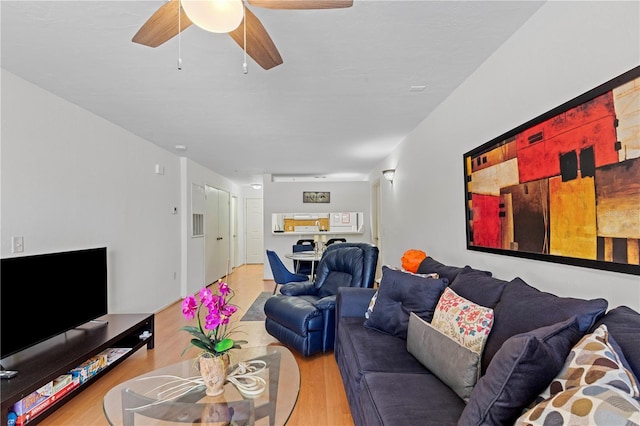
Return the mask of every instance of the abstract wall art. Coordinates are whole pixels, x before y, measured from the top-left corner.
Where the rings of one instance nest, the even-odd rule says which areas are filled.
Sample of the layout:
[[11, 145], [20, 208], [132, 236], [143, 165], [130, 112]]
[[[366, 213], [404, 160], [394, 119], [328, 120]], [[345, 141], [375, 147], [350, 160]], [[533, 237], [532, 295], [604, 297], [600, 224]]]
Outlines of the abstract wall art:
[[640, 70], [639, 66], [492, 140], [464, 154], [465, 196], [467, 249], [640, 275]]

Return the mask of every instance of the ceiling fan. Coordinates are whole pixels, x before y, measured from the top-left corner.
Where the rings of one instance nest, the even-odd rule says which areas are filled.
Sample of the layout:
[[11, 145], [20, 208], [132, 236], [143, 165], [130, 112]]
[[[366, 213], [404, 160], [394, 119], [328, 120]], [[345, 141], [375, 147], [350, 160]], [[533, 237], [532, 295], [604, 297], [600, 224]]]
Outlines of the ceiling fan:
[[[243, 0], [168, 0], [147, 20], [133, 37], [133, 42], [152, 47], [159, 46], [187, 28], [193, 23], [209, 31], [218, 32], [227, 32], [238, 45], [257, 63], [263, 68], [267, 70], [283, 63], [281, 56], [271, 38], [260, 21], [244, 4]], [[263, 8], [296, 10], [305, 9], [325, 9], [344, 8], [353, 6], [353, 0], [247, 0], [250, 5]], [[229, 27], [218, 30], [208, 28], [205, 21], [212, 16], [198, 16], [199, 8], [215, 8], [217, 3], [222, 3], [222, 7], [227, 7], [227, 2], [235, 9], [236, 21]], [[246, 29], [242, 22], [243, 18], [246, 23]], [[245, 29], [246, 31], [246, 47], [245, 44]], [[211, 14], [211, 9], [205, 12]]]

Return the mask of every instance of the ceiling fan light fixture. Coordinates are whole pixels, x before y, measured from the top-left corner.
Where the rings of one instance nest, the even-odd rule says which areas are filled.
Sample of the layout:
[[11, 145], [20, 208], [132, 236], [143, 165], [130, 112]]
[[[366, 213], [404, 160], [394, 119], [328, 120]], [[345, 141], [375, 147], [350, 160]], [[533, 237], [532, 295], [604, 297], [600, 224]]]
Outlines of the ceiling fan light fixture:
[[198, 26], [207, 31], [218, 33], [227, 33], [232, 31], [238, 27], [242, 21], [244, 14], [244, 8], [242, 0], [180, 0], [184, 11], [191, 21]]

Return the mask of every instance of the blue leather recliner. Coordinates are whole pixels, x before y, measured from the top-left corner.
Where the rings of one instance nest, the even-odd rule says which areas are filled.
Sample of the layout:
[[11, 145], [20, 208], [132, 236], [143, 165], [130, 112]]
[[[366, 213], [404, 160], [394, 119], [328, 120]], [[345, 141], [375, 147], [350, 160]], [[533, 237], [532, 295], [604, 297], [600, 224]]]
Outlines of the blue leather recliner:
[[298, 351], [304, 356], [333, 350], [335, 333], [335, 300], [339, 287], [373, 287], [379, 251], [375, 245], [367, 243], [348, 243], [336, 243], [328, 246], [318, 265], [315, 282], [310, 281], [290, 283], [280, 289], [281, 294], [271, 296], [264, 305], [264, 311], [266, 316], [265, 325], [267, 332], [286, 345]]

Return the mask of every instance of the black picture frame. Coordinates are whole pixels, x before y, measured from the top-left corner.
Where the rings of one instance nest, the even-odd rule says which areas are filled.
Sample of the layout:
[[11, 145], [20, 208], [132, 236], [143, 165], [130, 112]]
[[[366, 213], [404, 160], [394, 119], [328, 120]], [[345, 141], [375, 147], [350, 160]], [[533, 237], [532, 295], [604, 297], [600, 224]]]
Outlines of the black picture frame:
[[330, 203], [330, 192], [323, 192], [303, 191], [303, 203]]
[[640, 275], [640, 139], [640, 65], [571, 100], [463, 154], [466, 237], [467, 249], [604, 270]]

